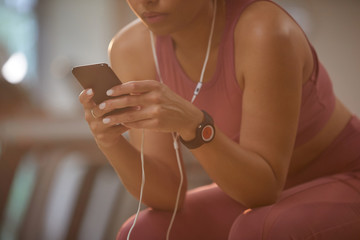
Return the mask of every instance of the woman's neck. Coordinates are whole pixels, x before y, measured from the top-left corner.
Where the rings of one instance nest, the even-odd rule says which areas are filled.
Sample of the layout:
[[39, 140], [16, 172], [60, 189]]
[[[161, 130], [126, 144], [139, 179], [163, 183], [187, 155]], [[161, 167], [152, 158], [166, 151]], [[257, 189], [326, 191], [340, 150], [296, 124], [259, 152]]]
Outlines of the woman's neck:
[[[214, 5], [211, 0], [209, 8], [205, 10], [196, 17], [193, 22], [181, 30], [171, 34], [174, 44], [175, 51], [183, 55], [187, 55], [189, 54], [194, 55], [195, 52], [205, 52], [208, 44], [213, 16]], [[225, 23], [225, 1], [221, 0], [217, 0], [217, 4], [216, 19], [215, 23], [213, 39], [211, 48], [216, 48], [220, 42], [223, 30]]]

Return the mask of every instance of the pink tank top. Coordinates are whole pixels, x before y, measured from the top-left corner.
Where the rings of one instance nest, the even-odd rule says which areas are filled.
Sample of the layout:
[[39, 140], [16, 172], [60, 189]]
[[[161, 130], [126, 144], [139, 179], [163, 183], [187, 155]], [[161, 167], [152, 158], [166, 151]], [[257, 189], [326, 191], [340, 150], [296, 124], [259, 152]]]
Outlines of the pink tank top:
[[[234, 58], [234, 32], [235, 26], [244, 8], [257, 0], [226, 0], [226, 24], [224, 33], [220, 45], [215, 73], [209, 81], [203, 84], [202, 88], [194, 103], [197, 107], [210, 113], [214, 119], [216, 126], [220, 129], [230, 138], [235, 141], [239, 141], [242, 110], [242, 90], [238, 85], [235, 73]], [[335, 97], [333, 91], [331, 82], [325, 69], [318, 60], [316, 53], [310, 44], [312, 50], [315, 64], [312, 76], [303, 86], [301, 107], [299, 123], [296, 141], [296, 146], [300, 145], [311, 139], [324, 125], [330, 117], [335, 107]], [[158, 58], [160, 71], [163, 81], [168, 87], [181, 96], [190, 101], [197, 83], [191, 80], [183, 70], [176, 57], [171, 37], [169, 36], [161, 36], [156, 38], [156, 53]]]

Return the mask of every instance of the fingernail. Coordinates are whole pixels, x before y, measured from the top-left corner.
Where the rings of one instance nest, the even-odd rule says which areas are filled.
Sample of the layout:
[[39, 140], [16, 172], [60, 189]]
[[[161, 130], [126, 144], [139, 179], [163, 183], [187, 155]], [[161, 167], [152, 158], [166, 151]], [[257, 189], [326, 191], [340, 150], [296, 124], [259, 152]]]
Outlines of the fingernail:
[[103, 110], [105, 108], [106, 104], [105, 103], [101, 103], [99, 106], [99, 109]]
[[113, 95], [114, 91], [111, 89], [110, 89], [105, 93], [109, 96]]
[[110, 119], [108, 118], [104, 118], [103, 121], [104, 124], [106, 124], [110, 123]]
[[90, 90], [87, 90], [86, 94], [88, 95], [92, 95], [93, 94], [93, 90], [92, 89], [88, 89]]

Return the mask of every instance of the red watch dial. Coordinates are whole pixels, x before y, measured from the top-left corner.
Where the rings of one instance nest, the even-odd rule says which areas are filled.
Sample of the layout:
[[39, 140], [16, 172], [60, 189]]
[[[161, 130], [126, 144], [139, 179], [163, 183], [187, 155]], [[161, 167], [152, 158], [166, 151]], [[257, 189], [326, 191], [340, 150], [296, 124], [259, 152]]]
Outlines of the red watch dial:
[[212, 140], [214, 136], [215, 130], [214, 132], [214, 128], [210, 125], [205, 126], [202, 130], [202, 134], [201, 132], [202, 138], [205, 142], [208, 142]]

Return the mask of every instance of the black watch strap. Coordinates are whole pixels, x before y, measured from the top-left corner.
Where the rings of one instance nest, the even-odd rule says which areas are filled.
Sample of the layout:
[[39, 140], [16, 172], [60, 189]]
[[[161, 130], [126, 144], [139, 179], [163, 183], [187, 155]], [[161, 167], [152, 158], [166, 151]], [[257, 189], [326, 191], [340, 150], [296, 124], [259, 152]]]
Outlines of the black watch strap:
[[204, 144], [212, 141], [215, 135], [215, 131], [214, 122], [212, 118], [208, 113], [203, 110], [202, 111], [204, 115], [203, 120], [198, 126], [196, 129], [196, 134], [195, 138], [189, 141], [187, 141], [183, 140], [180, 135], [180, 140], [187, 148], [192, 149], [198, 148]]

